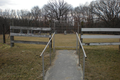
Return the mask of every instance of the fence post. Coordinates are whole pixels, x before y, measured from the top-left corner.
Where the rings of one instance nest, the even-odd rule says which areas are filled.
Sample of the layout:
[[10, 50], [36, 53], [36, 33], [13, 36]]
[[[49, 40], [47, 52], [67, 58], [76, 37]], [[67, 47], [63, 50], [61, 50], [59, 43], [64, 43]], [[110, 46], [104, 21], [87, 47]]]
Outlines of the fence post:
[[10, 37], [11, 43], [11, 47], [14, 47], [14, 41], [13, 43], [14, 39], [14, 36], [12, 36]]
[[55, 20], [54, 22], [54, 33], [55, 31]]
[[[14, 47], [14, 36], [12, 36], [10, 35], [11, 47]], [[12, 31], [14, 30], [10, 29], [10, 33], [14, 32]]]
[[[120, 44], [119, 46], [119, 52], [120, 50]], [[119, 41], [120, 43], [120, 38]]]
[[30, 33], [28, 29], [27, 32], [28, 35]]
[[6, 43], [5, 36], [5, 32], [4, 23], [3, 25], [3, 43]]
[[23, 29], [20, 29], [20, 33], [23, 33], [22, 30]]
[[[52, 34], [52, 27], [51, 30], [49, 33], [50, 36], [51, 34], [51, 37], [49, 37], [49, 41], [50, 40], [52, 36], [51, 32]], [[52, 47], [52, 39], [50, 43], [51, 43], [51, 49]]]
[[43, 80], [44, 80], [44, 54], [42, 54], [42, 61], [43, 73]]
[[81, 37], [83, 34], [82, 30], [83, 26], [83, 22], [81, 22], [81, 33], [80, 38], [82, 43], [83, 41], [83, 39]]

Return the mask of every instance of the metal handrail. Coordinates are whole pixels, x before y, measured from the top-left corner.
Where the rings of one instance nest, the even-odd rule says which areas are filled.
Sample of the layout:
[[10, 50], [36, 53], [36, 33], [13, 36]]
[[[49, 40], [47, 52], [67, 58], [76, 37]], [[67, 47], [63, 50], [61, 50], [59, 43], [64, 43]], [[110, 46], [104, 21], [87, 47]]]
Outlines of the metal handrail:
[[[77, 32], [76, 31], [77, 39], [78, 40], [79, 40], [79, 46], [80, 44], [79, 49], [79, 66], [80, 64], [80, 45], [83, 51], [84, 56], [83, 59], [83, 80], [84, 80], [85, 68], [85, 58], [87, 58], [87, 56], [84, 49], [81, 41], [79, 37]], [[77, 49], [78, 47], [78, 42], [77, 43]]]
[[50, 43], [55, 34], [55, 32], [54, 32], [51, 38], [48, 42], [41, 54], [40, 57], [42, 56], [46, 49]]
[[[50, 66], [51, 64], [51, 41], [55, 34], [55, 32], [54, 32], [51, 38], [48, 42], [47, 44], [40, 55], [40, 58], [42, 55], [42, 60], [43, 72], [43, 80], [44, 80], [44, 53], [46, 49], [48, 46], [49, 44], [50, 46]], [[55, 49], [54, 44], [54, 40], [53, 43], [53, 52]]]
[[87, 58], [86, 53], [84, 49], [81, 41], [78, 35], [78, 33], [76, 33], [78, 39], [82, 49], [84, 54], [85, 58]]

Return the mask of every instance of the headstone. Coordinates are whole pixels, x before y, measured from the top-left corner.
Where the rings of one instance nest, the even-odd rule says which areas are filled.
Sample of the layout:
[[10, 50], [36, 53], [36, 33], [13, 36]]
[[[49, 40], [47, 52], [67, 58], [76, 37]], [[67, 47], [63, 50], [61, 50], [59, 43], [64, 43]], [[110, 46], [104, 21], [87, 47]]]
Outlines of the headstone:
[[65, 29], [64, 34], [65, 36], [67, 33]]

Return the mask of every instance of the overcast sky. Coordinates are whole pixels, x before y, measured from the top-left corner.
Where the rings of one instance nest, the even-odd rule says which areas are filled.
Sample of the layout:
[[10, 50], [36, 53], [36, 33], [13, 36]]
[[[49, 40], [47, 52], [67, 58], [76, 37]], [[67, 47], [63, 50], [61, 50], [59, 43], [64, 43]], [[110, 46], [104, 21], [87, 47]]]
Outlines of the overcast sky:
[[[22, 9], [29, 10], [33, 7], [35, 6], [39, 6], [41, 8], [46, 4], [47, 4], [49, 0], [0, 0], [0, 9], [4, 10], [5, 9], [10, 9], [21, 10]], [[70, 4], [74, 7], [79, 6], [81, 4], [85, 4], [86, 2], [89, 3], [94, 0], [63, 0], [65, 1], [69, 4]]]

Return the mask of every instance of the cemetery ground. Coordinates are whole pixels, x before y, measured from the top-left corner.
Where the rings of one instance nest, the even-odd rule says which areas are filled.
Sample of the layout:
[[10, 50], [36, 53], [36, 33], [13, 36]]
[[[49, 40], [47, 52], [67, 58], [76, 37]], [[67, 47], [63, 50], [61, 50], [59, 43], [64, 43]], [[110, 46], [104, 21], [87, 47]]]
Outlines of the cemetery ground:
[[[0, 80], [42, 80], [42, 58], [39, 56], [43, 49], [44, 49], [45, 45], [27, 44], [15, 44], [15, 46], [11, 48], [10, 45], [10, 40], [9, 35], [6, 35], [6, 44], [3, 44], [2, 41], [2, 35], [0, 35]], [[111, 45], [112, 46], [84, 46], [87, 56], [86, 62], [85, 65], [85, 80], [120, 80], [120, 75], [119, 77], [120, 71], [120, 55], [119, 46], [115, 46]], [[56, 34], [55, 37], [55, 46], [75, 46], [76, 44], [76, 35], [74, 34], [66, 34], [68, 35], [60, 34]], [[83, 42], [114, 42], [119, 41], [118, 39], [84, 39]], [[20, 40], [39, 41], [48, 41], [48, 39], [44, 38], [26, 37], [15, 37], [15, 40]], [[49, 62], [49, 48], [47, 48], [47, 50], [45, 52], [45, 59], [44, 57], [45, 63], [45, 70], [47, 70], [50, 65]], [[52, 62], [56, 54], [52, 53]], [[82, 53], [81, 51], [81, 66], [82, 64]], [[55, 48], [58, 49], [69, 49], [67, 48]], [[71, 49], [77, 49], [75, 48], [68, 48]]]

